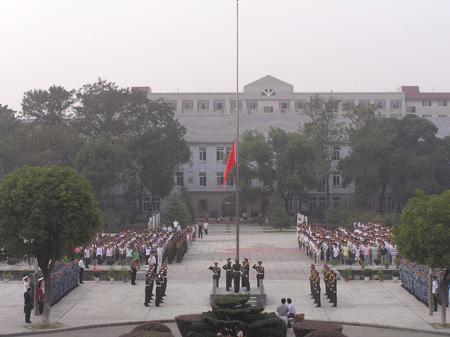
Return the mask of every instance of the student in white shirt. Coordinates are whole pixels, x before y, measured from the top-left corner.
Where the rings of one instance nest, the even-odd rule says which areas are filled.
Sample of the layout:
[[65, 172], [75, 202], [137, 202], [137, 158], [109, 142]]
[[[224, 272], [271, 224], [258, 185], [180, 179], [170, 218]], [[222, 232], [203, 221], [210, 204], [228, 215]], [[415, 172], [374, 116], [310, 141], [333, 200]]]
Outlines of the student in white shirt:
[[434, 276], [433, 279], [432, 285], [433, 303], [433, 307], [434, 307], [433, 311], [437, 312], [438, 297], [438, 293], [439, 283], [436, 276]]

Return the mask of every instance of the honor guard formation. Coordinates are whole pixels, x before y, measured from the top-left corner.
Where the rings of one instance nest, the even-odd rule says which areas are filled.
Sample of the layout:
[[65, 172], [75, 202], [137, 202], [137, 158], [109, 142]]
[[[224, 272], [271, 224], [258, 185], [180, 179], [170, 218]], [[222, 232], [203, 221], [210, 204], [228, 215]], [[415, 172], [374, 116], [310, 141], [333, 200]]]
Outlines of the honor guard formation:
[[[238, 259], [236, 259], [234, 264], [231, 263], [231, 258], [228, 258], [226, 264], [221, 268], [225, 270], [226, 280], [226, 291], [231, 291], [232, 282], [234, 286], [234, 293], [239, 293], [240, 287], [245, 288], [246, 291], [250, 291], [250, 264], [248, 258], [244, 258], [241, 265]], [[251, 267], [257, 271], [256, 279], [258, 288], [263, 287], [263, 282], [265, 271], [262, 265], [262, 261], [258, 261], [258, 264], [255, 264]], [[219, 266], [218, 267], [218, 262], [214, 262], [213, 266], [207, 268], [212, 271], [213, 287], [219, 287], [219, 282], [221, 270]]]
[[166, 295], [167, 283], [168, 279], [167, 278], [167, 264], [162, 264], [157, 272], [157, 265], [153, 268], [149, 268], [146, 275], [145, 282], [145, 298], [144, 305], [148, 307], [153, 297], [153, 289], [156, 283], [155, 296], [155, 306], [159, 307], [162, 302], [163, 304], [163, 299]]
[[[325, 295], [328, 299], [331, 304], [332, 302], [332, 307], [337, 307], [337, 280], [336, 273], [332, 270], [326, 265], [325, 265], [323, 269], [323, 275], [325, 287]], [[321, 307], [321, 292], [320, 275], [314, 264], [310, 265], [310, 275], [309, 279], [310, 281], [310, 285], [311, 297], [316, 305], [316, 307]]]

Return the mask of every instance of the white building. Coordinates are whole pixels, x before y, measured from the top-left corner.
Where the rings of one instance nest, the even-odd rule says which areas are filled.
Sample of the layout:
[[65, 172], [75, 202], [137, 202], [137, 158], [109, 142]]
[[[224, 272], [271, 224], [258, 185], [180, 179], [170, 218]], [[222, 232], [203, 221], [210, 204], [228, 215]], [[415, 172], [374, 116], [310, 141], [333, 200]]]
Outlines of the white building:
[[[235, 213], [232, 201], [234, 188], [231, 184], [222, 188], [223, 175], [225, 164], [223, 160], [225, 151], [228, 151], [234, 138], [235, 126], [235, 92], [200, 93], [153, 93], [148, 87], [138, 88], [146, 91], [150, 100], [162, 99], [173, 106], [177, 119], [187, 128], [186, 138], [191, 150], [191, 160], [180, 168], [175, 176], [176, 185], [184, 184], [189, 190], [198, 216], [207, 215], [214, 218], [221, 216], [231, 216]], [[392, 117], [401, 117], [407, 114], [416, 114], [433, 121], [438, 125], [441, 136], [450, 135], [450, 125], [448, 116], [450, 115], [450, 93], [420, 93], [418, 87], [402, 87], [400, 92], [368, 92], [348, 93], [344, 92], [316, 93], [296, 93], [292, 85], [268, 75], [245, 86], [243, 92], [239, 93], [238, 107], [240, 111], [240, 129], [242, 133], [248, 130], [257, 130], [266, 134], [270, 127], [277, 127], [289, 131], [295, 131], [309, 119], [305, 114], [304, 107], [309, 98], [317, 94], [324, 98], [332, 97], [340, 101], [341, 107], [347, 104], [374, 104], [382, 115]], [[330, 205], [336, 207], [344, 207], [351, 204], [352, 187], [342, 188], [339, 172], [330, 175]], [[312, 192], [307, 206], [312, 209], [325, 208], [325, 192]], [[250, 216], [256, 216], [260, 208], [254, 204], [244, 207]], [[347, 147], [335, 148], [335, 159], [347, 155]]]

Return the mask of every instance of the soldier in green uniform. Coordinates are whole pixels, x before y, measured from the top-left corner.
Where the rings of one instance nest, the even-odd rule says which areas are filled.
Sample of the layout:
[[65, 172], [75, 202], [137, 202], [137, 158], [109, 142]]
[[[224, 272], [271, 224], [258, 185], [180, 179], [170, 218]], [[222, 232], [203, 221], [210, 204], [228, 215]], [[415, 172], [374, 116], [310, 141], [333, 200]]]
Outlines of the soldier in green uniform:
[[231, 290], [233, 275], [233, 270], [231, 262], [231, 258], [229, 258], [228, 257], [227, 262], [222, 268], [225, 270], [226, 274], [226, 291], [230, 291]]
[[329, 278], [330, 280], [331, 272], [328, 266], [325, 263], [323, 270], [323, 275], [325, 287], [325, 295], [330, 301], [331, 303], [330, 285]]
[[333, 303], [332, 307], [337, 307], [337, 279], [336, 274], [334, 271], [330, 271], [330, 275], [329, 279], [330, 285], [330, 290], [331, 302]]
[[213, 272], [213, 286], [218, 287], [219, 287], [219, 282], [221, 270], [219, 266], [218, 267], [218, 262], [214, 262], [214, 266], [209, 266], [211, 267], [207, 268]]
[[244, 262], [243, 260], [241, 267], [242, 275], [242, 288], [246, 287], [247, 291], [250, 291], [250, 280], [249, 275], [250, 269], [249, 262], [248, 258], [244, 258]]
[[162, 296], [164, 297], [166, 296], [167, 282], [168, 281], [167, 274], [167, 264], [163, 264], [161, 267], [162, 277], [163, 277], [162, 292]]
[[145, 306], [149, 306], [149, 301], [150, 303], [153, 295], [152, 293], [153, 291], [153, 287], [155, 276], [155, 274], [153, 270], [151, 269], [149, 269], [146, 275], [145, 284], [145, 299], [144, 304]]
[[316, 307], [321, 307], [321, 299], [320, 294], [321, 296], [320, 279], [320, 275], [318, 271], [316, 270], [314, 270], [313, 281], [313, 288]]
[[258, 265], [255, 264], [251, 267], [256, 270], [257, 274], [256, 276], [257, 282], [257, 287], [263, 286], [263, 282], [262, 280], [264, 279], [265, 273], [264, 267], [262, 265], [262, 261], [258, 261]]
[[234, 289], [234, 293], [239, 293], [240, 285], [241, 267], [241, 266], [238, 259], [236, 259], [234, 264], [233, 265], [233, 275]]
[[315, 296], [313, 290], [313, 278], [315, 269], [315, 265], [313, 264], [311, 264], [310, 267], [310, 274], [309, 278], [310, 284], [310, 295], [314, 300]]
[[160, 306], [160, 303], [162, 303], [162, 289], [163, 277], [161, 273], [159, 272], [156, 276], [155, 280], [156, 284], [156, 291], [155, 306], [158, 307]]

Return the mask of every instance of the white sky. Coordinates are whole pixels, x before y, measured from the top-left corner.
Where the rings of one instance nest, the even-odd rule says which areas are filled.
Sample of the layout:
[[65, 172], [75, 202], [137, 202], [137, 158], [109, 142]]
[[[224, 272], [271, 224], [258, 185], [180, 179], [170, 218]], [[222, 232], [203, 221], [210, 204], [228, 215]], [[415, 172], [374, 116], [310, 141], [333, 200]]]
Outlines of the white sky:
[[[235, 0], [0, 0], [0, 103], [19, 109], [23, 92], [30, 89], [47, 88], [53, 84], [62, 85], [68, 89], [77, 88], [100, 77], [113, 81], [122, 86], [150, 86], [154, 92], [187, 91], [234, 91], [235, 84]], [[401, 85], [420, 85], [423, 91], [450, 91], [450, 0], [240, 0], [241, 50], [240, 87], [267, 74], [272, 75], [293, 84], [295, 91], [395, 91]]]

